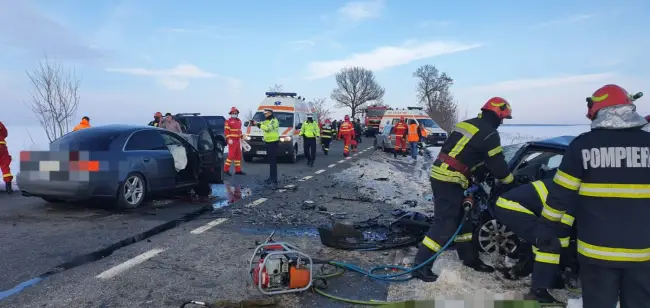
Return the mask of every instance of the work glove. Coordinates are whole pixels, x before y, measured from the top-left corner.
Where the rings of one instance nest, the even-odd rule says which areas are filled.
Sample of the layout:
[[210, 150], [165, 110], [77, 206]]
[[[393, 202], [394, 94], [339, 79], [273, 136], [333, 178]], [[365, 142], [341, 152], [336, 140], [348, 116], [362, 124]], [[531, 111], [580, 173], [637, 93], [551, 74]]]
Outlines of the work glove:
[[535, 228], [534, 233], [536, 240], [535, 245], [540, 249], [544, 249], [550, 252], [555, 252], [560, 253], [561, 249], [561, 245], [559, 240], [557, 237], [557, 231], [554, 227], [552, 222], [544, 220], [546, 218], [539, 218], [537, 226]]
[[261, 123], [256, 123], [256, 126], [259, 128], [261, 128]]

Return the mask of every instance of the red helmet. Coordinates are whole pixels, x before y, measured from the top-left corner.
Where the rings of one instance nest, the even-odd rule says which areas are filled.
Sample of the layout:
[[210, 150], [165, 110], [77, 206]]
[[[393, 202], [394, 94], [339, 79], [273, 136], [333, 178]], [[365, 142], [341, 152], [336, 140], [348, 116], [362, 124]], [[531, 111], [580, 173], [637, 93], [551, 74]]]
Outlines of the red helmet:
[[501, 119], [512, 119], [512, 110], [510, 105], [508, 101], [503, 98], [499, 97], [494, 97], [489, 99], [481, 109], [483, 112], [488, 110], [493, 112]]
[[404, 122], [405, 121], [405, 117], [403, 116], [401, 117], [400, 118], [400, 122]]
[[327, 124], [330, 124], [331, 123], [330, 119], [325, 119], [325, 121], [323, 121]]
[[345, 121], [349, 121], [350, 119], [351, 118], [347, 115], [345, 115], [344, 119]]
[[632, 104], [633, 100], [626, 90], [619, 86], [611, 83], [600, 88], [593, 93], [591, 97], [586, 98], [588, 109], [587, 118], [591, 120], [595, 119], [598, 111], [604, 108], [619, 105]]
[[235, 113], [239, 114], [239, 110], [235, 107], [232, 107], [230, 111], [229, 110], [229, 114], [233, 114]]
[[154, 115], [154, 117], [162, 117], [162, 113], [160, 112], [156, 112]]

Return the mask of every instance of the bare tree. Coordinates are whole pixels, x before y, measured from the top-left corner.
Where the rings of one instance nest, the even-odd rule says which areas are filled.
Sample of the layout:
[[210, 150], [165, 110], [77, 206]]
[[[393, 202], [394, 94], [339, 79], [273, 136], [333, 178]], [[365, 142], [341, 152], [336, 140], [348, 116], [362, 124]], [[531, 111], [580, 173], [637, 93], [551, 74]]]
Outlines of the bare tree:
[[320, 123], [326, 119], [330, 118], [332, 113], [330, 109], [327, 105], [327, 99], [325, 98], [316, 98], [311, 101], [312, 105], [313, 104], [315, 111], [317, 115], [317, 121]]
[[417, 98], [419, 102], [425, 109], [431, 118], [447, 131], [450, 131], [458, 121], [458, 106], [449, 88], [453, 85], [454, 80], [444, 72], [440, 73], [438, 69], [432, 65], [423, 65], [416, 70], [413, 74], [414, 77], [419, 79], [416, 89], [417, 91]]
[[283, 90], [283, 85], [281, 84], [275, 84], [272, 86], [270, 86], [268, 91], [271, 92], [282, 92]]
[[33, 112], [46, 134], [50, 142], [62, 136], [70, 131], [72, 120], [76, 115], [79, 103], [79, 99], [78, 91], [81, 81], [76, 76], [74, 69], [71, 71], [64, 70], [60, 64], [56, 63], [51, 63], [46, 56], [39, 64], [39, 67], [30, 72], [25, 71], [33, 87], [30, 92], [31, 100], [25, 103]]
[[252, 120], [254, 116], [254, 113], [252, 109], [249, 109], [244, 116], [244, 122], [246, 122]]
[[336, 74], [336, 78], [337, 88], [332, 91], [331, 98], [337, 102], [337, 107], [349, 107], [351, 112], [350, 116], [353, 117], [363, 112], [364, 106], [370, 101], [382, 102], [385, 91], [376, 81], [374, 74], [371, 70], [360, 67], [353, 67], [351, 68], [345, 68]]

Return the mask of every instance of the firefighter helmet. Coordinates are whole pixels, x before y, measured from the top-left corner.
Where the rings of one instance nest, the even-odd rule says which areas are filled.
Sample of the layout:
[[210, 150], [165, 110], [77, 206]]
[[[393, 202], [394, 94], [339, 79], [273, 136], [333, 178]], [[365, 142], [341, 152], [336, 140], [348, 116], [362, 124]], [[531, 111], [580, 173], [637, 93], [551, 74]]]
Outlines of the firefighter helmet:
[[500, 119], [512, 119], [512, 110], [510, 105], [508, 101], [503, 98], [499, 97], [494, 97], [489, 99], [481, 109], [483, 111], [491, 111], [495, 113]]
[[345, 121], [349, 121], [350, 119], [349, 115], [345, 115], [344, 120]]
[[405, 122], [405, 117], [403, 116], [400, 117], [400, 122]]
[[629, 95], [629, 94], [626, 90], [619, 86], [614, 84], [609, 84], [600, 88], [593, 93], [591, 97], [586, 98], [588, 110], [586, 117], [591, 120], [595, 120], [598, 111], [604, 108], [619, 105], [632, 104], [635, 99], [640, 97], [643, 94], [638, 94], [633, 97]]
[[162, 117], [162, 113], [160, 112], [156, 112], [154, 115], [154, 117]]
[[232, 107], [230, 111], [229, 110], [229, 114], [239, 114], [239, 110], [235, 107]]

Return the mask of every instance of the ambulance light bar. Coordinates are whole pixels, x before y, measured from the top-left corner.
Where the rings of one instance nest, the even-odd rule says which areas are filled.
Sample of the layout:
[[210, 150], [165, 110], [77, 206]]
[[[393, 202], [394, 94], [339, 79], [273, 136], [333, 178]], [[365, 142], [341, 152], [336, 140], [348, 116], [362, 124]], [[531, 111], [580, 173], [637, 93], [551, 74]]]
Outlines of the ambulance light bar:
[[272, 97], [283, 96], [293, 97], [297, 96], [297, 93], [287, 92], [267, 92], [264, 94], [268, 97]]

